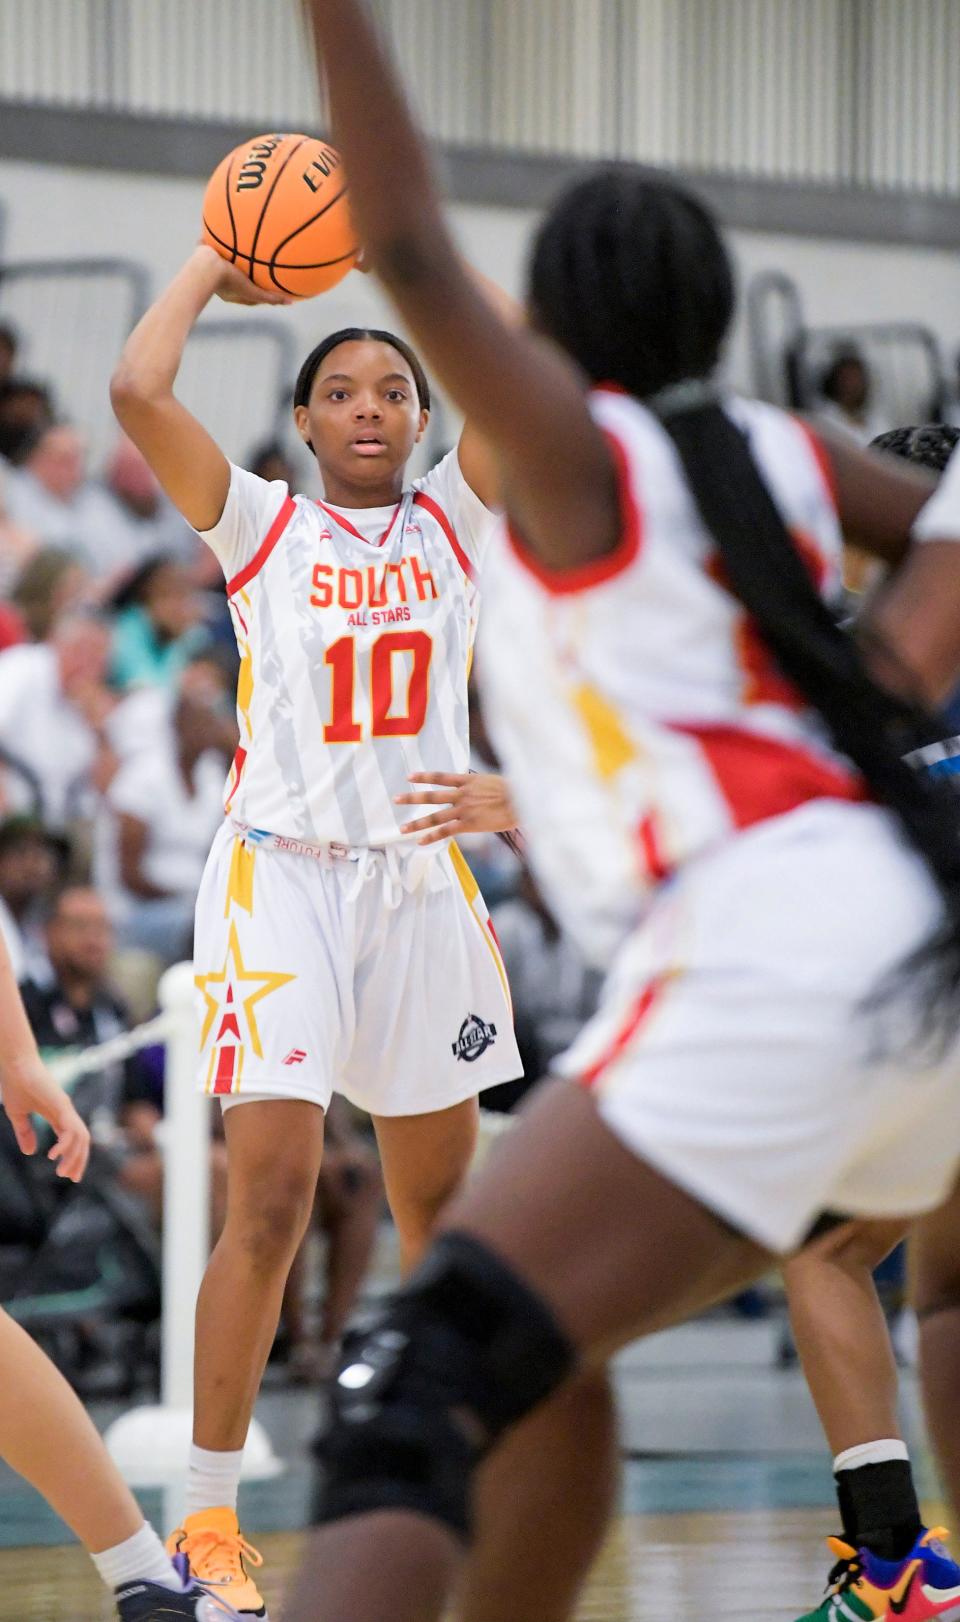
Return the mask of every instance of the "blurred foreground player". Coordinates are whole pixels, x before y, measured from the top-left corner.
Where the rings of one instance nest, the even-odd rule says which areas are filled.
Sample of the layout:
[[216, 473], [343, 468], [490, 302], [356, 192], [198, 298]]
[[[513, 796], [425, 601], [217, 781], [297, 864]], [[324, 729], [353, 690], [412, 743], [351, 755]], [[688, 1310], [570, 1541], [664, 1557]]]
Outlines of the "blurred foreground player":
[[[186, 1561], [171, 1561], [154, 1529], [148, 1525], [72, 1389], [23, 1329], [0, 1311], [0, 1456], [41, 1494], [85, 1546], [115, 1602], [120, 1622], [175, 1622], [226, 1622], [237, 1617], [231, 1607], [191, 1579]], [[69, 1099], [44, 1069], [21, 1002], [4, 943], [0, 940], [0, 1080], [3, 1106], [22, 1152], [33, 1155], [38, 1147], [33, 1116], [42, 1117], [55, 1136], [47, 1157], [56, 1163], [57, 1175], [75, 1183], [82, 1178], [89, 1150], [89, 1134]]]
[[[824, 1229], [853, 1217], [908, 1217], [936, 1205], [954, 1180], [959, 1150], [960, 842], [954, 796], [902, 758], [938, 730], [932, 707], [960, 670], [960, 550], [922, 525], [931, 482], [840, 442], [828, 448], [779, 410], [724, 397], [711, 381], [734, 307], [730, 262], [711, 215], [682, 190], [625, 168], [579, 182], [552, 209], [533, 248], [530, 335], [510, 333], [462, 273], [410, 114], [358, 0], [315, 0], [309, 5], [365, 250], [454, 397], [498, 454], [509, 523], [493, 554], [482, 669], [489, 719], [547, 900], [608, 975], [602, 1008], [472, 1187], [454, 1199], [421, 1270], [347, 1352], [326, 1444], [325, 1528], [314, 1542], [292, 1612], [296, 1622], [424, 1622], [443, 1613], [471, 1527], [471, 1484], [478, 1462], [580, 1368], [633, 1338], [703, 1309]], [[872, 614], [870, 662], [825, 606], [839, 572], [842, 525], [900, 570]], [[957, 1614], [960, 1592], [921, 1543], [882, 1576], [892, 1612], [916, 1619]], [[582, 1514], [572, 1494], [550, 1527], [558, 1550]], [[541, 1614], [531, 1591], [515, 1614]]]

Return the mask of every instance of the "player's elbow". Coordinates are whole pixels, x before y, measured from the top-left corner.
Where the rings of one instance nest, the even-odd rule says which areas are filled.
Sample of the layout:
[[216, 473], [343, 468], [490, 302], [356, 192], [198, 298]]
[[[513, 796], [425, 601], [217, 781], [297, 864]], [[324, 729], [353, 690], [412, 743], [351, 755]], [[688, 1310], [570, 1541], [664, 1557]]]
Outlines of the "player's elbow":
[[128, 426], [144, 408], [156, 404], [160, 393], [145, 373], [125, 358], [121, 357], [110, 380], [110, 401], [115, 414], [122, 426]]

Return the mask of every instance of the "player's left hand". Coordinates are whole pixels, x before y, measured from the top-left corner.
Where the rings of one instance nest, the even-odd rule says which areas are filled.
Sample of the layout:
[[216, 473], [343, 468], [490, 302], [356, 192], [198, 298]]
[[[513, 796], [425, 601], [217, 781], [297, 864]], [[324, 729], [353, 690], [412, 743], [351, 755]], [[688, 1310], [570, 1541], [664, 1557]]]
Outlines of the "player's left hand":
[[452, 837], [469, 833], [496, 833], [512, 831], [517, 825], [517, 818], [507, 781], [499, 775], [475, 773], [417, 773], [410, 776], [410, 783], [433, 786], [395, 797], [395, 803], [401, 805], [428, 805], [442, 808], [403, 826], [403, 833], [422, 833], [419, 844], [428, 845]]

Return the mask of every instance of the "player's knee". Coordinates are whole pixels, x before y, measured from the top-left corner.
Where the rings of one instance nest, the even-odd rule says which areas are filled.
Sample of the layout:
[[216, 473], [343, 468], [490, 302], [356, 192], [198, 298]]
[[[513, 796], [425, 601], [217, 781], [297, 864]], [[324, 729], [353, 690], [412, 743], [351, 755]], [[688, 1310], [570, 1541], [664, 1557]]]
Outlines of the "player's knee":
[[917, 1269], [913, 1290], [913, 1306], [918, 1318], [922, 1320], [943, 1313], [960, 1309], [960, 1268], [952, 1261], [949, 1265], [936, 1267], [926, 1265]]
[[293, 1175], [266, 1190], [250, 1189], [242, 1202], [235, 1202], [227, 1218], [231, 1233], [244, 1252], [247, 1263], [255, 1272], [268, 1274], [289, 1266], [306, 1230], [311, 1214], [315, 1190], [312, 1177]]
[[438, 1520], [461, 1536], [469, 1532], [469, 1489], [472, 1470], [506, 1428], [520, 1420], [562, 1383], [574, 1365], [573, 1348], [543, 1302], [494, 1254], [465, 1234], [444, 1234], [417, 1275], [377, 1318], [349, 1336], [319, 1454], [326, 1470], [319, 1519], [327, 1522], [379, 1509], [406, 1509]]
[[431, 1187], [415, 1190], [407, 1197], [394, 1203], [393, 1214], [404, 1255], [410, 1261], [417, 1262], [426, 1251], [440, 1216], [461, 1185], [463, 1176], [453, 1170], [450, 1175], [437, 1181]]

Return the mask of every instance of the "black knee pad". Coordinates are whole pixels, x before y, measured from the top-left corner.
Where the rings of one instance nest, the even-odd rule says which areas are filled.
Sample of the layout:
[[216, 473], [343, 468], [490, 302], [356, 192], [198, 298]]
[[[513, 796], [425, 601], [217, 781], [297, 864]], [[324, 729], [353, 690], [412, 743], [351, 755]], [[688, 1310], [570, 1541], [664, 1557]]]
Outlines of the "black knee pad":
[[506, 1427], [520, 1419], [561, 1384], [574, 1365], [573, 1348], [545, 1305], [493, 1252], [463, 1233], [443, 1234], [409, 1284], [376, 1317], [347, 1336], [332, 1400], [330, 1417], [317, 1447], [325, 1472], [317, 1516], [322, 1523], [376, 1510], [403, 1509], [438, 1519], [462, 1537], [469, 1533], [469, 1489], [473, 1469]]

